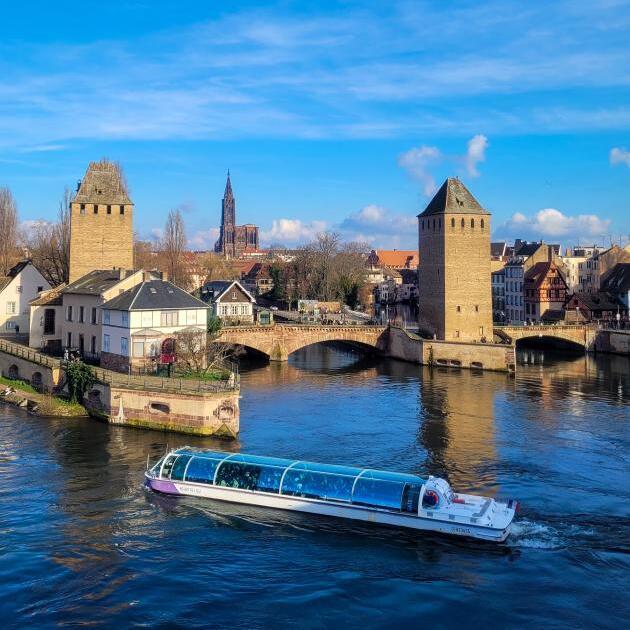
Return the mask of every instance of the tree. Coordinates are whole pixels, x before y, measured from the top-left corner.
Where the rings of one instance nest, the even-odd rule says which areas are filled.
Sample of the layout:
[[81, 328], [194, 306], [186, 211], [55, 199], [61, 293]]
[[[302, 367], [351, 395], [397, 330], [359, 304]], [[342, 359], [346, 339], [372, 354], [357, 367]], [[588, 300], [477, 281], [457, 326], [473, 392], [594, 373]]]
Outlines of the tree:
[[134, 268], [139, 269], [151, 270], [156, 268], [158, 263], [158, 255], [154, 250], [156, 249], [154, 244], [149, 241], [140, 240], [137, 234], [134, 234]]
[[66, 188], [59, 204], [57, 222], [53, 224], [44, 221], [40, 221], [34, 224], [27, 233], [23, 235], [23, 241], [35, 266], [53, 287], [68, 281], [69, 275], [69, 261], [71, 214], [70, 206], [71, 200], [70, 188]]
[[169, 212], [166, 223], [163, 237], [160, 244], [160, 248], [163, 258], [165, 267], [170, 281], [184, 289], [188, 289], [189, 279], [185, 258], [187, 239], [186, 241], [185, 227], [181, 212], [177, 209]]
[[66, 380], [71, 402], [82, 403], [86, 392], [96, 382], [96, 378], [91, 368], [86, 364], [80, 361], [71, 361], [65, 365]]
[[224, 364], [227, 353], [226, 347], [222, 344], [213, 343], [207, 344], [208, 337], [204, 331], [182, 331], [177, 334], [176, 341], [176, 358], [178, 370], [185, 375], [197, 376], [202, 377], [213, 370], [224, 369]]
[[0, 275], [5, 276], [16, 261], [18, 249], [18, 216], [16, 203], [9, 188], [0, 188]]

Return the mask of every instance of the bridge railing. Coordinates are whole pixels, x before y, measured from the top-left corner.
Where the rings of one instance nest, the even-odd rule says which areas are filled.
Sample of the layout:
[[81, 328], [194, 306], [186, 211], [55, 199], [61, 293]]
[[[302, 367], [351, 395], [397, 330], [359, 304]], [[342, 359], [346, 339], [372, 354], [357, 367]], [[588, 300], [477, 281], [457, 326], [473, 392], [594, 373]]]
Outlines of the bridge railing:
[[52, 368], [58, 368], [62, 365], [60, 360], [38, 352], [33, 349], [26, 346], [3, 339], [0, 339], [0, 351], [2, 351], [13, 356], [24, 359], [30, 362]]

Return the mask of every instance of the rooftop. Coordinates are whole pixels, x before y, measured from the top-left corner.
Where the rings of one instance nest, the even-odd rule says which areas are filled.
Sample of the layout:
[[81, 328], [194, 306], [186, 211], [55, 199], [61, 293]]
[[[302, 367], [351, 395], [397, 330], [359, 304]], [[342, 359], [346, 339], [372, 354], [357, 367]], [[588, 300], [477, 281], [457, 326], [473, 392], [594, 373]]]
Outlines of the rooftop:
[[128, 270], [117, 268], [106, 270], [94, 270], [76, 280], [67, 286], [62, 293], [73, 294], [100, 295], [121, 281], [134, 273], [134, 270]]
[[46, 306], [61, 305], [62, 303], [62, 294], [67, 285], [64, 283], [51, 289], [43, 291], [39, 294], [39, 296], [30, 302], [30, 306], [41, 306], [48, 305]]
[[606, 277], [601, 286], [602, 291], [607, 291], [616, 294], [630, 292], [630, 263], [626, 262], [622, 263], [617, 263], [612, 269]]
[[132, 204], [128, 194], [128, 189], [119, 165], [106, 159], [98, 162], [91, 162], [75, 196], [73, 201], [79, 203], [120, 204]]
[[464, 214], [487, 215], [491, 214], [482, 207], [462, 182], [457, 178], [448, 178], [438, 191], [422, 213], [417, 216], [423, 217], [440, 214]]
[[417, 250], [373, 250], [367, 258], [371, 263], [393, 268], [401, 268], [416, 269], [419, 263], [419, 256]]
[[148, 280], [124, 292], [103, 304], [103, 309], [124, 311], [141, 310], [163, 310], [208, 308], [205, 303], [167, 280]]

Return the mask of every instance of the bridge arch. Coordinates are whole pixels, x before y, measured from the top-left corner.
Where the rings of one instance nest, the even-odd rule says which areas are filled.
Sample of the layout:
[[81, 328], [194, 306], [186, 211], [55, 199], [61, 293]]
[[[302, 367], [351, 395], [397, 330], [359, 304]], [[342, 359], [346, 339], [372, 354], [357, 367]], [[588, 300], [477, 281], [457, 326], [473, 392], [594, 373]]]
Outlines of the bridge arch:
[[579, 341], [572, 337], [559, 335], [539, 334], [532, 334], [530, 335], [524, 335], [514, 340], [516, 349], [520, 349], [524, 346], [545, 348], [574, 350], [583, 352], [587, 349], [584, 341]]

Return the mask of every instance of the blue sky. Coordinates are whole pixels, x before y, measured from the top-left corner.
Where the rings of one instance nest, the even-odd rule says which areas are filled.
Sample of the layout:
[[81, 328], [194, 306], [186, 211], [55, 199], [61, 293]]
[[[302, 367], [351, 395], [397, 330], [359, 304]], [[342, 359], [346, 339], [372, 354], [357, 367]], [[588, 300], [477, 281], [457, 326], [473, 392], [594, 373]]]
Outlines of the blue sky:
[[260, 224], [264, 243], [299, 244], [323, 229], [336, 229], [347, 239], [359, 239], [381, 247], [413, 247], [416, 243], [415, 217], [445, 176], [458, 175], [492, 215], [494, 237], [607, 243], [630, 233], [630, 2], [622, 0], [539, 2], [290, 2], [265, 3], [180, 1], [57, 2], [6, 3], [0, 23], [0, 185], [12, 188], [23, 221], [53, 220], [63, 189], [82, 177], [88, 162], [105, 156], [123, 163], [136, 207], [135, 224], [140, 235], [149, 236], [161, 228], [169, 208], [182, 207], [192, 247], [210, 248], [215, 240], [226, 171], [231, 170], [239, 221]]

